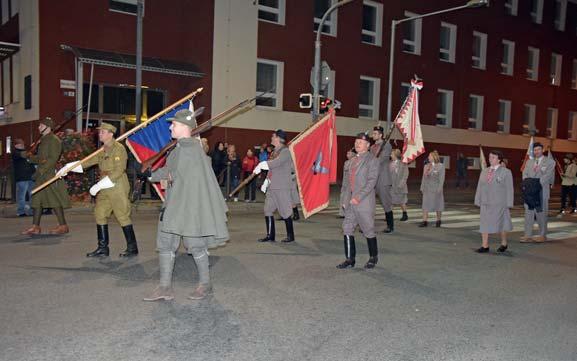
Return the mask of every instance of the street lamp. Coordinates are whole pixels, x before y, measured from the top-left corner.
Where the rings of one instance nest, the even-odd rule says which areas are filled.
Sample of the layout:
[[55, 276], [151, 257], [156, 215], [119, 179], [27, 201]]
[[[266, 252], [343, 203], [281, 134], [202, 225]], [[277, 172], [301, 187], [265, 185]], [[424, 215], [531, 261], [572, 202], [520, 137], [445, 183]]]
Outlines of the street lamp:
[[476, 8], [489, 6], [489, 0], [469, 0], [466, 4], [459, 6], [447, 9], [424, 14], [392, 21], [391, 26], [390, 51], [390, 56], [388, 80], [387, 107], [387, 128], [390, 128], [391, 124], [392, 110], [392, 90], [393, 72], [395, 48], [395, 40], [396, 26], [402, 23], [419, 19], [426, 17], [469, 8]]
[[317, 31], [315, 45], [315, 54], [313, 72], [313, 104], [312, 119], [314, 123], [319, 115], [319, 108], [320, 80], [321, 74], [320, 70], [321, 64], [321, 39], [320, 41], [323, 25], [327, 18], [333, 11], [339, 7], [354, 1], [355, 0], [343, 0], [332, 5], [324, 14], [319, 24]]

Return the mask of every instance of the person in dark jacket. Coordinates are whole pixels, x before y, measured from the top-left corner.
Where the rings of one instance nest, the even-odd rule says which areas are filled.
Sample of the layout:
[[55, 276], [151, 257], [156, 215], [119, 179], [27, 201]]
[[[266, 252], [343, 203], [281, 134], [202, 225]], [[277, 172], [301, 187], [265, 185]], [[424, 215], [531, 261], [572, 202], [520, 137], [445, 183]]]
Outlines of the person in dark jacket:
[[224, 144], [223, 142], [218, 142], [215, 146], [213, 151], [211, 155], [212, 163], [212, 167], [220, 185], [221, 182], [221, 175], [223, 171], [226, 167], [227, 157]]
[[14, 144], [15, 152], [12, 152], [12, 158], [14, 173], [14, 181], [16, 185], [17, 215], [20, 217], [32, 216], [32, 210], [30, 206], [31, 192], [34, 186], [34, 182], [32, 179], [35, 169], [34, 165], [29, 162], [21, 153], [26, 150], [24, 142], [22, 139], [15, 139]]
[[[248, 178], [252, 173], [257, 164], [258, 164], [259, 160], [254, 154], [253, 149], [248, 149], [246, 155], [243, 159], [242, 163], [243, 179]], [[245, 202], [255, 202], [256, 196], [256, 178], [249, 182], [245, 188], [245, 193], [244, 198]]]
[[464, 188], [468, 188], [469, 185], [467, 177], [468, 162], [468, 158], [464, 157], [463, 153], [459, 153], [458, 156], [456, 163], [457, 172], [457, 176], [456, 187], [459, 188], [463, 184]]
[[[232, 190], [236, 188], [239, 184], [241, 175], [242, 165], [241, 159], [237, 156], [235, 146], [230, 144], [227, 149], [227, 163], [228, 169], [230, 173], [226, 175], [230, 182], [230, 189]], [[238, 202], [238, 198], [236, 194], [233, 201]]]

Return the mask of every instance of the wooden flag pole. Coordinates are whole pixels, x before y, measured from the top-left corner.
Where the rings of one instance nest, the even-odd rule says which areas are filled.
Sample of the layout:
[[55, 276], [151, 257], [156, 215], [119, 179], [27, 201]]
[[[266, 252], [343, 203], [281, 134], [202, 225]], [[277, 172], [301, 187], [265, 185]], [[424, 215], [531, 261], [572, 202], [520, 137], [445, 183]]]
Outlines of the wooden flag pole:
[[258, 174], [252, 173], [251, 175], [246, 178], [232, 191], [230, 193], [228, 196], [228, 198], [230, 198], [239, 191], [243, 188], [249, 183], [256, 177], [258, 176]]
[[[198, 88], [197, 90], [189, 94], [175, 102], [169, 106], [146, 121], [126, 132], [116, 139], [116, 141], [121, 141], [125, 139], [139, 130], [145, 127], [149, 124], [167, 113], [172, 110], [177, 106], [188, 100], [193, 99], [198, 93], [202, 92], [203, 88]], [[76, 162], [75, 162], [64, 170], [63, 173], [67, 173], [71, 171], [78, 166], [87, 161], [93, 158], [104, 150], [104, 147], [100, 147], [100, 148], [84, 158]], [[34, 194], [48, 186], [55, 181], [61, 178], [61, 175], [56, 175], [51, 178], [45, 182], [33, 189], [31, 193]]]

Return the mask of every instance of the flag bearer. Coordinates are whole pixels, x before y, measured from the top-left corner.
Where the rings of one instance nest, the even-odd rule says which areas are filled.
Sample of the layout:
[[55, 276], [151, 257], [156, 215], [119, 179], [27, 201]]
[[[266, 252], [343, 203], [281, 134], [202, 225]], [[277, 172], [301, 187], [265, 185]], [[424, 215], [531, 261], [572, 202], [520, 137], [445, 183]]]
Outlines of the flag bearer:
[[376, 186], [376, 192], [379, 197], [385, 213], [387, 228], [383, 231], [386, 233], [391, 233], [394, 229], [394, 221], [392, 207], [392, 200], [391, 195], [392, 181], [389, 166], [392, 147], [389, 141], [385, 142], [383, 138], [384, 134], [384, 129], [380, 126], [373, 127], [372, 138], [374, 142], [370, 149], [371, 153], [379, 160], [379, 174]]

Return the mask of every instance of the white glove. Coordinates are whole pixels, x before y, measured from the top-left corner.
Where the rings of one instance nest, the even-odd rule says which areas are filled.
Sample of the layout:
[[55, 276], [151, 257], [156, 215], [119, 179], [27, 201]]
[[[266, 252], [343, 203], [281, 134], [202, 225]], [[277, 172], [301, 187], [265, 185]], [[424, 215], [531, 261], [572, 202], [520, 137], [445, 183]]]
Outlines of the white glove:
[[262, 170], [269, 170], [269, 167], [267, 161], [261, 161], [255, 168], [253, 171], [254, 174], [260, 174]]
[[[64, 177], [67, 176], [68, 172], [83, 173], [83, 169], [82, 164], [78, 161], [74, 161], [76, 162], [70, 162], [63, 166], [56, 174], [56, 175], [60, 177]], [[77, 166], [72, 169], [69, 168], [76, 164], [78, 164], [78, 166]]]
[[266, 192], [270, 184], [270, 181], [267, 177], [263, 183], [261, 187], [262, 188], [260, 188], [263, 193], [267, 193]]
[[114, 187], [115, 185], [110, 179], [107, 175], [106, 177], [102, 178], [99, 182], [92, 186], [89, 191], [92, 196], [96, 196], [99, 191], [103, 189], [106, 189]]

